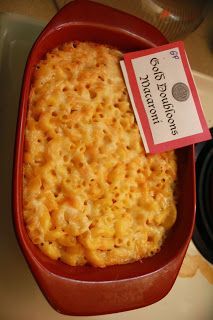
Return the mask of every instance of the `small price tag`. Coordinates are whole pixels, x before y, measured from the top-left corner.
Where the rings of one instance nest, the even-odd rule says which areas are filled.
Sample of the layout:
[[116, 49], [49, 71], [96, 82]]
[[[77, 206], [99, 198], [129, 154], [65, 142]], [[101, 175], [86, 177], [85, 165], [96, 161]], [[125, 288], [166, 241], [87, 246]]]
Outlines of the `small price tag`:
[[124, 61], [121, 61], [121, 67], [137, 122], [144, 146], [147, 153], [158, 153], [192, 144], [210, 139], [211, 137], [202, 109], [190, 68], [184, 48], [183, 42], [179, 41], [151, 49], [124, 54]]

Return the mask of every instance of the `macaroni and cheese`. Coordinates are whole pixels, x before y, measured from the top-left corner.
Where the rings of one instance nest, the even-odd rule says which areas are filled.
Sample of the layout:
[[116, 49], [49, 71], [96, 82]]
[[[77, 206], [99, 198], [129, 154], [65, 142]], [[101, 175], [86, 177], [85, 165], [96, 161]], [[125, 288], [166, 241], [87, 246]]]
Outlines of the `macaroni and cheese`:
[[43, 253], [53, 259], [58, 259], [72, 266], [89, 264], [100, 267], [116, 264], [122, 264], [148, 257], [159, 251], [168, 231], [176, 221], [175, 186], [177, 170], [177, 163], [174, 151], [154, 155], [146, 154], [141, 139], [122, 76], [119, 64], [123, 54], [116, 49], [103, 45], [85, 42], [71, 42], [54, 49], [36, 66], [31, 87], [25, 134], [25, 145], [23, 171], [23, 214], [28, 234], [33, 243], [38, 246]]

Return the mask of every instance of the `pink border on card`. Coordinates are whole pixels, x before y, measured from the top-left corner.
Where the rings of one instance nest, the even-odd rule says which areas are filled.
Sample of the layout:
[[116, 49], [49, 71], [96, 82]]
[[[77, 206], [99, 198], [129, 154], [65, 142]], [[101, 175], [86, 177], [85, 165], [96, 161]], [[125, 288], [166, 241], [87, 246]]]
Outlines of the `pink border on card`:
[[[185, 51], [183, 41], [178, 41], [158, 47], [124, 54], [124, 60], [129, 80], [130, 85], [135, 103], [141, 123], [144, 132], [146, 137], [147, 143], [150, 153], [154, 153], [163, 152], [167, 150], [175, 149], [181, 147], [192, 144], [210, 139], [211, 137], [202, 109], [190, 68]], [[154, 142], [149, 122], [142, 99], [140, 93], [132, 64], [132, 59], [148, 55], [170, 49], [174, 48], [178, 47], [180, 52], [181, 58], [186, 75], [191, 91], [192, 95], [201, 124], [203, 132], [189, 136], [158, 144], [154, 144]]]

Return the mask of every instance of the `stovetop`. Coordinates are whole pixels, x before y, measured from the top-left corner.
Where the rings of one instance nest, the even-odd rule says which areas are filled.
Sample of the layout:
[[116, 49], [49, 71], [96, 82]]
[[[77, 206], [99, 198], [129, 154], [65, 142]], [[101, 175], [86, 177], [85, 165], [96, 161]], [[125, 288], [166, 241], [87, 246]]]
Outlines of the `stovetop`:
[[[196, 246], [200, 252], [209, 262], [213, 264], [213, 199], [213, 139], [206, 142], [200, 143], [196, 145], [196, 191], [197, 195], [196, 212], [196, 220], [194, 232], [193, 237], [193, 241]], [[213, 138], [213, 128], [210, 129], [211, 133]]]

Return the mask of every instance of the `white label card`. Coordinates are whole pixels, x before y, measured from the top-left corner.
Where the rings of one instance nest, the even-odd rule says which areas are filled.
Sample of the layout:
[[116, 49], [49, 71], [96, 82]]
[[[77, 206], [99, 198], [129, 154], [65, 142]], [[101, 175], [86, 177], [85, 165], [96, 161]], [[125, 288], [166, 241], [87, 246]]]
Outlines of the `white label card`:
[[155, 48], [124, 54], [124, 61], [121, 61], [121, 66], [124, 77], [132, 105], [146, 152], [155, 153], [177, 148], [205, 140], [210, 139], [210, 134], [204, 117], [202, 109], [182, 42], [177, 42]]

